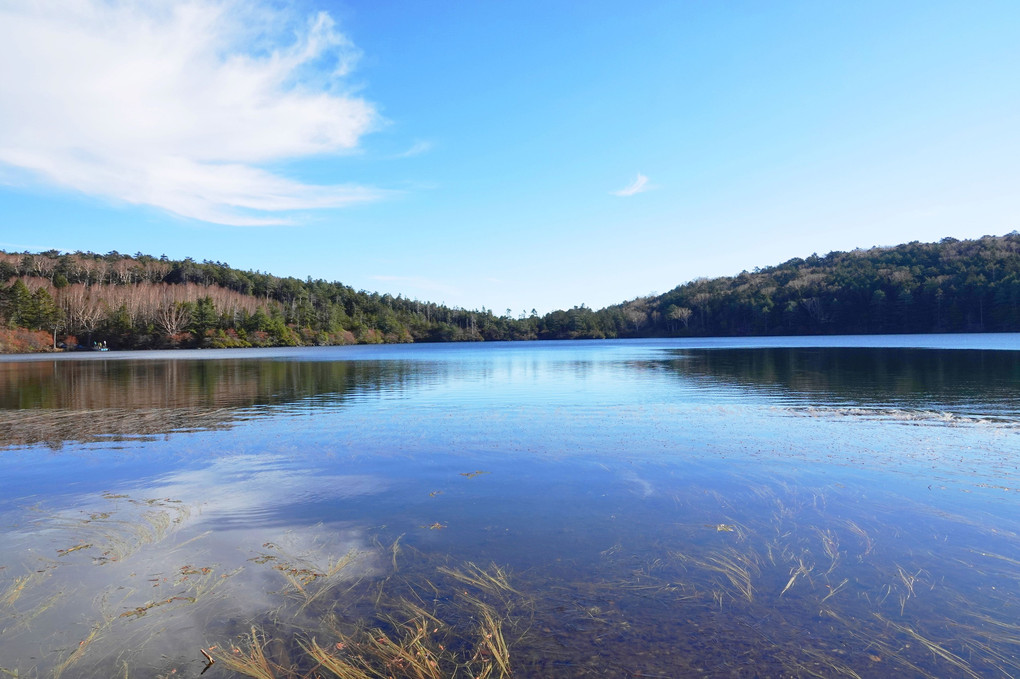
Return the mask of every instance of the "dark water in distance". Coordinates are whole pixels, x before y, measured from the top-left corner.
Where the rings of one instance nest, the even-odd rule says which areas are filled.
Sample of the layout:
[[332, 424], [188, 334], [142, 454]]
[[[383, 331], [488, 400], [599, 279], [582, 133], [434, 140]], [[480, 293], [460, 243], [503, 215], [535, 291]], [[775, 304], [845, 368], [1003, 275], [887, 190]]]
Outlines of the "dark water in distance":
[[[1020, 350], [1019, 335], [926, 336], [549, 342], [70, 355], [0, 359], [0, 673], [27, 676], [260, 676], [259, 657], [273, 676], [400, 676], [719, 676], [1002, 677], [1020, 675]], [[219, 659], [209, 668], [201, 650]]]

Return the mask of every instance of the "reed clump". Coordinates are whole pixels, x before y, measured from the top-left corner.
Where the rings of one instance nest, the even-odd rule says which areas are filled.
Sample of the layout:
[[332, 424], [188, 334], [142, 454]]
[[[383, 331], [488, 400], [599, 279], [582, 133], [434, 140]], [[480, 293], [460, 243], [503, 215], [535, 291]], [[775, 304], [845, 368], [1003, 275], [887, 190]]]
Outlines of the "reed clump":
[[[503, 678], [512, 676], [510, 645], [504, 633], [505, 618], [493, 607], [483, 603], [474, 602], [473, 616], [476, 621], [474, 630], [460, 633], [428, 612], [385, 628], [376, 627], [353, 634], [335, 633], [329, 644], [323, 645], [315, 638], [298, 642], [306, 655], [314, 662], [313, 671], [324, 669], [340, 679], [390, 678], [397, 679], [440, 679], [459, 676]], [[265, 679], [262, 674], [246, 674], [257, 679]], [[298, 676], [291, 671], [286, 676]]]
[[227, 668], [239, 674], [256, 679], [276, 679], [281, 668], [276, 667], [267, 659], [265, 650], [266, 639], [263, 633], [253, 626], [249, 634], [243, 637], [239, 644], [231, 644], [227, 649], [215, 649], [212, 657]]
[[[494, 564], [485, 569], [470, 562], [459, 569], [441, 565], [437, 573], [455, 587], [444, 587], [429, 580], [386, 580], [390, 587], [399, 583], [403, 592], [375, 596], [375, 624], [341, 622], [344, 618], [331, 610], [315, 623], [313, 631], [303, 631], [296, 617], [291, 628], [279, 611], [272, 631], [253, 627], [232, 644], [215, 646], [210, 657], [233, 672], [255, 679], [308, 679], [331, 676], [341, 679], [443, 679], [455, 677], [476, 677], [486, 679], [504, 679], [512, 676], [511, 648], [528, 631], [514, 611], [526, 610], [527, 598], [511, 585], [506, 570]], [[279, 640], [288, 635], [298, 656], [281, 663], [268, 649], [274, 639]], [[307, 610], [301, 605], [295, 613]]]
[[509, 584], [509, 577], [505, 570], [493, 562], [488, 569], [482, 569], [472, 562], [468, 562], [463, 569], [457, 569], [446, 567], [439, 567], [438, 571], [458, 581], [475, 587], [485, 592], [498, 596], [503, 596], [510, 594], [519, 596], [521, 594]]

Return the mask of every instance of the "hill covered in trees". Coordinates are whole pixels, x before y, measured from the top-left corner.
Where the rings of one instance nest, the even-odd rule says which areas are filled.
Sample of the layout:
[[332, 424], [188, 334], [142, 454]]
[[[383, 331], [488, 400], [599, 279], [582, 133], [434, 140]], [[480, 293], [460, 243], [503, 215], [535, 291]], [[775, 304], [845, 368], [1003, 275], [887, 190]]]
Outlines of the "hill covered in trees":
[[595, 311], [583, 305], [538, 316], [496, 315], [491, 309], [469, 310], [357, 290], [337, 282], [279, 277], [264, 273], [238, 270], [219, 262], [168, 259], [143, 255], [44, 252], [0, 254], [0, 351], [27, 351], [58, 344], [105, 342], [112, 348], [283, 346], [365, 343], [683, 336], [1020, 331], [1020, 232], [963, 242], [955, 239], [809, 256], [734, 276], [690, 281], [662, 295], [641, 298]]
[[1002, 237], [987, 236], [976, 240], [946, 238], [937, 243], [918, 243], [797, 258], [778, 265], [727, 277], [694, 280], [656, 297], [628, 302], [620, 307], [634, 322], [633, 329], [644, 334], [734, 336], [746, 335], [845, 334], [1020, 331], [1020, 233], [1015, 231]]

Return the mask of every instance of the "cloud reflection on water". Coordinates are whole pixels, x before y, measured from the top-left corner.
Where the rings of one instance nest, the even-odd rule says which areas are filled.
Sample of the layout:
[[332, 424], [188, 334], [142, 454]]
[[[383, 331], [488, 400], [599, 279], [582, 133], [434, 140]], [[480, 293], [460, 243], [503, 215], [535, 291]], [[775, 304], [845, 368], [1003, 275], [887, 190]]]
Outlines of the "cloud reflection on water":
[[[101, 495], [80, 495], [52, 513], [42, 506], [4, 518], [20, 525], [3, 533], [0, 552], [20, 558], [6, 562], [0, 589], [4, 592], [21, 577], [42, 570], [39, 580], [4, 611], [5, 633], [0, 636], [0, 657], [25, 657], [26, 647], [51, 662], [70, 657], [77, 643], [96, 629], [101, 631], [88, 650], [90, 665], [98, 666], [119, 656], [145, 663], [169, 654], [181, 657], [208, 645], [221, 621], [251, 619], [280, 605], [280, 594], [292, 586], [285, 572], [325, 574], [348, 554], [355, 559], [333, 578], [331, 586], [378, 573], [379, 548], [367, 536], [365, 526], [351, 521], [301, 523], [290, 508], [319, 500], [339, 501], [384, 493], [390, 485], [381, 477], [363, 474], [342, 475], [297, 468], [282, 455], [236, 454], [215, 458], [200, 466], [176, 470], [140, 484]], [[314, 586], [325, 587], [330, 580], [319, 580]]]

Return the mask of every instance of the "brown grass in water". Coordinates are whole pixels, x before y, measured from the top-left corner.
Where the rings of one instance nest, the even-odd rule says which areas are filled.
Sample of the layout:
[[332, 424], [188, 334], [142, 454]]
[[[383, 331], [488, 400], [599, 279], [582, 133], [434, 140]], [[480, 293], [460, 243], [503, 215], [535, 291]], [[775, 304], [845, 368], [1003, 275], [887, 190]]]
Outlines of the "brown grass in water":
[[502, 568], [495, 564], [490, 564], [489, 570], [484, 570], [473, 563], [468, 562], [463, 570], [444, 567], [437, 568], [440, 572], [466, 584], [472, 585], [486, 592], [499, 596], [509, 594], [520, 595], [520, 593], [509, 584], [508, 575]]
[[893, 622], [876, 613], [876, 617], [890, 627], [904, 633], [921, 644], [936, 657], [945, 661], [974, 679], [979, 679], [980, 675], [973, 670], [969, 663], [957, 655], [949, 651], [936, 642], [923, 636], [910, 627]]
[[0, 607], [5, 608], [11, 607], [22, 595], [27, 589], [35, 584], [46, 575], [42, 572], [33, 572], [26, 575], [17, 577], [4, 591], [0, 596]]
[[79, 661], [84, 656], [91, 646], [109, 627], [109, 622], [105, 622], [94, 625], [84, 639], [80, 641], [78, 647], [62, 662], [55, 667], [52, 674], [53, 679], [58, 679], [66, 670]]
[[[518, 624], [510, 612], [524, 598], [510, 583], [505, 570], [493, 564], [487, 570], [469, 563], [461, 569], [442, 567], [440, 571], [460, 584], [469, 586], [475, 593], [462, 589], [443, 593], [429, 581], [409, 583], [408, 594], [400, 599], [376, 597], [376, 608], [380, 623], [367, 628], [345, 622], [343, 616], [327, 613], [320, 620], [316, 633], [297, 631], [295, 644], [302, 650], [295, 663], [282, 663], [265, 650], [275, 637], [254, 627], [237, 643], [210, 649], [216, 661], [234, 672], [255, 679], [311, 679], [328, 676], [344, 679], [440, 679], [454, 677], [504, 679], [511, 676], [511, 641], [507, 639], [506, 630]], [[451, 625], [443, 620], [447, 612], [458, 625]], [[439, 601], [444, 614], [432, 607]], [[499, 600], [497, 605], [487, 602], [487, 597]], [[280, 631], [292, 623], [282, 620]]]
[[[679, 559], [682, 563], [697, 567], [711, 573], [721, 574], [736, 592], [750, 603], [754, 601], [754, 580], [760, 573], [759, 561], [756, 553], [752, 550], [744, 554], [732, 548], [724, 550], [718, 550], [703, 557], [684, 555], [674, 553], [673, 556]], [[714, 591], [713, 595], [717, 601], [721, 605], [719, 598]]]
[[253, 626], [249, 634], [244, 637], [240, 645], [232, 645], [227, 649], [216, 648], [212, 654], [214, 659], [235, 672], [254, 679], [277, 679], [277, 671], [267, 658], [265, 652], [266, 638]]

